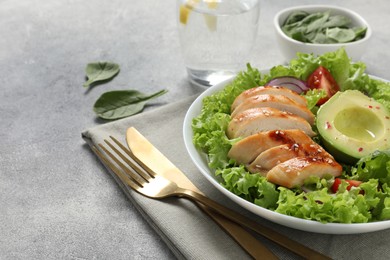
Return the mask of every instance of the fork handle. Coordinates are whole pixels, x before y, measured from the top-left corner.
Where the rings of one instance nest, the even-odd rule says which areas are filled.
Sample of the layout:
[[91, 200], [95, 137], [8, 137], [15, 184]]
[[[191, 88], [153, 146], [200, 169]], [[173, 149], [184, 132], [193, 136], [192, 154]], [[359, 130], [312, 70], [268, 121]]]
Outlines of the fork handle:
[[203, 195], [191, 190], [179, 188], [177, 191], [176, 196], [183, 197], [196, 201], [211, 208], [213, 210], [227, 218], [241, 225], [246, 227], [267, 238], [281, 246], [293, 252], [298, 255], [303, 257], [307, 259], [332, 259], [295, 241], [275, 231], [252, 220], [222, 205], [214, 201]]

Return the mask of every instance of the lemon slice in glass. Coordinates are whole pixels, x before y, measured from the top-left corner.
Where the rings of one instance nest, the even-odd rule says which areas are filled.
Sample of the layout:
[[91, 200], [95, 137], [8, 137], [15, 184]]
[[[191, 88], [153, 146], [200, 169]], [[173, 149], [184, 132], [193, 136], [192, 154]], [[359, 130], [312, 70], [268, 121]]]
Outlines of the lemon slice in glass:
[[[196, 5], [200, 3], [201, 0], [189, 0], [184, 4], [180, 5], [179, 12], [180, 12], [179, 16], [179, 20], [181, 24], [186, 25], [188, 22], [189, 16], [192, 10]], [[215, 31], [216, 29], [217, 21], [217, 17], [209, 14], [204, 14], [205, 22], [207, 26], [210, 31]], [[217, 8], [219, 0], [203, 0], [203, 2], [207, 4], [208, 9], [213, 9]]]
[[200, 0], [187, 0], [185, 4], [181, 4], [179, 10], [180, 14], [179, 15], [180, 24], [181, 23], [185, 25], [187, 24], [189, 16], [191, 11], [194, 7], [194, 6], [200, 2]]

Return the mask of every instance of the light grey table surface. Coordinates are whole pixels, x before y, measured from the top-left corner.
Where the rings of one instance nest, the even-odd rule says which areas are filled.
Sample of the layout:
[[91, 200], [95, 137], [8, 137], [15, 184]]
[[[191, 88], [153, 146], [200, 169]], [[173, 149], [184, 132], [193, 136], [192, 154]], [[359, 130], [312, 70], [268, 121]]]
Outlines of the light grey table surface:
[[[166, 87], [170, 92], [161, 97], [150, 106], [149, 110], [203, 91], [192, 86], [187, 81], [183, 62], [181, 58], [175, 20], [175, 0], [114, 0], [108, 1], [58, 0], [54, 1], [32, 0], [0, 0], [0, 259], [170, 259], [175, 257], [107, 175], [97, 174], [102, 168], [79, 135], [84, 129], [105, 123], [95, 118], [92, 106], [100, 94], [111, 89], [123, 89], [132, 88], [148, 93]], [[390, 52], [388, 48], [390, 40], [388, 25], [390, 6], [386, 0], [374, 1], [333, 1], [326, 3], [348, 7], [363, 15], [372, 27], [374, 36], [361, 60], [367, 64], [369, 74], [389, 79]], [[309, 1], [263, 0], [257, 42], [251, 62], [253, 66], [263, 69], [282, 63], [283, 59], [277, 48], [272, 25], [273, 16], [282, 8], [295, 5], [314, 3], [322, 4], [323, 0]], [[84, 69], [87, 63], [98, 60], [111, 60], [121, 65], [121, 72], [113, 81], [88, 91], [82, 87], [85, 77]]]

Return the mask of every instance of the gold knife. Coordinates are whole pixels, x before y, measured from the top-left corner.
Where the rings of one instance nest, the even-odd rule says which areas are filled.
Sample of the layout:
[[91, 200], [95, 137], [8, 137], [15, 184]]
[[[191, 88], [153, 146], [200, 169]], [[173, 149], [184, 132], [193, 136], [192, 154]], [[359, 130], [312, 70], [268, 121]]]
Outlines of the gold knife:
[[[133, 127], [127, 129], [126, 136], [127, 143], [133, 154], [152, 170], [168, 179], [172, 180], [179, 184], [181, 187], [191, 189], [201, 193], [197, 188], [186, 176], [183, 172], [182, 172], [141, 134]], [[271, 251], [245, 229], [239, 225], [231, 221], [199, 203], [198, 206], [218, 224], [223, 229], [251, 256], [256, 259], [279, 259]]]

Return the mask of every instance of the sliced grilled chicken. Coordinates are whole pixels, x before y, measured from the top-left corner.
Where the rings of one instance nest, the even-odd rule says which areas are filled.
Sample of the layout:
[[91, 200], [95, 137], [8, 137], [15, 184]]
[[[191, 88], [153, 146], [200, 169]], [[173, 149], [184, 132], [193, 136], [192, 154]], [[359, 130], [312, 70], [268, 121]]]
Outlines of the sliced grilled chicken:
[[282, 111], [286, 111], [301, 117], [308, 121], [310, 125], [314, 124], [315, 117], [313, 113], [308, 109], [306, 105], [302, 105], [287, 97], [282, 95], [275, 95], [264, 94], [260, 95], [256, 95], [246, 99], [239, 105], [235, 108], [231, 114], [232, 117], [246, 110], [251, 108], [270, 107], [278, 109]]
[[269, 170], [276, 166], [278, 164], [292, 158], [296, 157], [295, 152], [291, 149], [290, 145], [285, 144], [276, 146], [266, 150], [259, 154], [252, 163], [251, 163], [246, 167], [249, 172], [254, 173], [258, 173], [264, 176], [266, 176]]
[[342, 166], [331, 158], [315, 157], [295, 157], [295, 158], [288, 160], [277, 165], [268, 172], [266, 176], [267, 180], [273, 183], [289, 188], [300, 186], [304, 184], [304, 180], [311, 176], [317, 176], [321, 178], [328, 174], [336, 177], [342, 174]]
[[264, 107], [262, 108], [255, 108], [249, 109], [235, 116], [231, 121], [228, 126], [227, 135], [230, 139], [240, 137], [245, 137], [260, 132], [272, 130], [276, 130], [297, 129], [304, 131], [308, 136], [314, 136], [315, 134], [312, 130], [310, 124], [305, 120], [301, 117], [297, 116], [285, 111], [281, 111], [277, 109], [268, 107]]
[[289, 144], [285, 144], [270, 148], [259, 154], [253, 162], [247, 166], [248, 171], [255, 173], [259, 173], [264, 176], [268, 173], [267, 172], [279, 164], [286, 161], [296, 157], [313, 157], [328, 158], [333, 159], [333, 157], [328, 153], [319, 145], [310, 139], [310, 141], [308, 142]]
[[242, 92], [240, 95], [238, 95], [231, 106], [231, 111], [233, 111], [246, 99], [253, 96], [265, 94], [272, 95], [282, 95], [287, 97], [304, 106], [308, 106], [305, 98], [301, 96], [297, 93], [289, 89], [283, 87], [271, 86], [262, 86], [258, 87], [252, 88]]
[[232, 145], [227, 157], [234, 159], [238, 163], [247, 165], [251, 163], [260, 154], [265, 151], [273, 147], [285, 144], [291, 146], [298, 143], [308, 143], [312, 142], [311, 138], [304, 133], [303, 131], [295, 129], [290, 130], [274, 130], [263, 132], [259, 132], [250, 136], [246, 137]]

